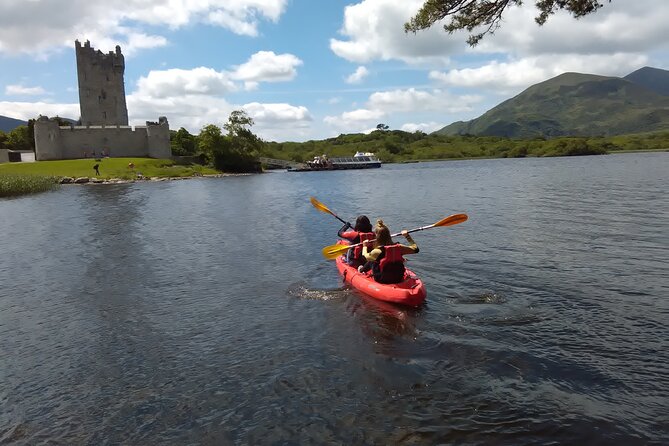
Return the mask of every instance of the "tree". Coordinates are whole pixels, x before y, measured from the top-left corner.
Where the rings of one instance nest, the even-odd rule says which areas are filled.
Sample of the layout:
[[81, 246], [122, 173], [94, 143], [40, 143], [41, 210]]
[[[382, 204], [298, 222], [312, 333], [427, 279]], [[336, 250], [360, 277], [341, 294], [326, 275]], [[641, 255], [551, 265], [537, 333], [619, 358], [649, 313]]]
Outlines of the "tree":
[[389, 129], [389, 126], [385, 124], [381, 123], [379, 123], [376, 127], [377, 130], [384, 131]]
[[[475, 28], [484, 27], [483, 33], [471, 34], [466, 42], [471, 46], [475, 46], [487, 34], [493, 34], [499, 28], [503, 13], [509, 6], [522, 4], [524, 0], [426, 0], [420, 10], [404, 26], [405, 32], [414, 32], [429, 28], [438, 21], [447, 18], [451, 20], [443, 28], [450, 34], [458, 30], [466, 30], [471, 33]], [[603, 6], [599, 0], [534, 0], [540, 14], [534, 19], [539, 25], [543, 25], [547, 20], [549, 16], [560, 10], [564, 9], [577, 18], [593, 13]]]
[[197, 149], [197, 138], [188, 132], [185, 128], [181, 127], [177, 132], [171, 132], [171, 149], [173, 154], [176, 155], [183, 156], [194, 155]]
[[253, 119], [247, 115], [245, 111], [241, 110], [236, 110], [231, 112], [227, 123], [223, 126], [225, 130], [227, 130], [229, 135], [234, 136], [238, 136], [246, 131], [250, 131], [246, 127], [250, 127], [254, 125]]
[[31, 132], [28, 125], [22, 125], [15, 128], [8, 133], [6, 145], [12, 150], [22, 150], [27, 151], [34, 150], [34, 137], [35, 136], [31, 137]]
[[247, 115], [243, 110], [236, 110], [230, 113], [227, 123], [223, 126], [228, 132], [228, 136], [232, 141], [234, 149], [238, 154], [242, 154], [253, 158], [257, 157], [261, 150], [264, 142], [248, 128], [254, 125], [253, 119]]
[[253, 125], [253, 120], [242, 111], [232, 111], [227, 123], [223, 127], [228, 131], [228, 135], [223, 135], [221, 130], [218, 126], [212, 125], [205, 126], [198, 137], [198, 148], [204, 154], [207, 161], [211, 163], [219, 170], [230, 172], [255, 172], [260, 170], [260, 164], [257, 157], [264, 143], [261, 139], [251, 132], [247, 127]]

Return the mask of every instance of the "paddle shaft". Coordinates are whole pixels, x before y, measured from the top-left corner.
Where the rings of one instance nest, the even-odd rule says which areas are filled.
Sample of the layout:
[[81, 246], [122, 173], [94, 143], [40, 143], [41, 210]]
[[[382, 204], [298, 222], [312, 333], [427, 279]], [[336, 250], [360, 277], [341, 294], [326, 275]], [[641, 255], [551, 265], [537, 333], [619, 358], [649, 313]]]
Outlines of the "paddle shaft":
[[332, 211], [314, 197], [311, 197], [310, 200], [312, 204], [316, 209], [329, 214], [333, 216], [346, 225], [346, 224], [350, 225], [351, 224], [347, 222], [339, 217]]
[[[405, 231], [408, 233], [411, 233], [420, 231], [431, 228], [435, 225], [427, 225], [429, 226], [425, 226]], [[362, 245], [364, 243], [356, 243], [358, 244], [348, 245], [343, 245], [341, 246], [346, 246], [347, 249], [350, 248]], [[391, 237], [396, 237], [402, 235], [402, 232], [397, 233], [391, 234]], [[375, 240], [376, 239], [371, 239], [367, 241], [370, 242], [374, 242]]]
[[[420, 231], [432, 228], [434, 227], [449, 226], [461, 223], [467, 220], [468, 216], [465, 214], [454, 214], [443, 219], [433, 224], [424, 226], [405, 231], [409, 233]], [[362, 245], [364, 243], [357, 243], [359, 244], [347, 245], [334, 245], [326, 247], [322, 250], [324, 256], [330, 259], [335, 258], [339, 253], [343, 253], [350, 248]], [[402, 235], [402, 232], [390, 235], [393, 237]]]

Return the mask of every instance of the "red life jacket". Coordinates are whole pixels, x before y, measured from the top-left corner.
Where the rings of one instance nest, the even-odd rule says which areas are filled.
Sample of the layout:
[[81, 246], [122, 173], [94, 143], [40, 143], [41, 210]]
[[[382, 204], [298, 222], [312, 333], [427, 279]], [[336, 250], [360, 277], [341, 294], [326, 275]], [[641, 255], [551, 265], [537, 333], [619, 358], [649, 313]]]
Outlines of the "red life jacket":
[[395, 244], [383, 247], [382, 259], [381, 257], [379, 264], [380, 271], [384, 271], [390, 263], [394, 263], [398, 262], [402, 263], [404, 260], [402, 256], [400, 244]]
[[[364, 260], [362, 254], [363, 245], [360, 245], [353, 248], [353, 259], [358, 260]], [[375, 240], [375, 233], [371, 232], [363, 233], [362, 231], [359, 235], [359, 242], [361, 243], [365, 240]], [[371, 246], [368, 246], [368, 252], [372, 250]]]
[[401, 250], [403, 250], [399, 244], [392, 245], [388, 245], [381, 248], [382, 253], [373, 265], [373, 275], [376, 282], [389, 284], [394, 283], [399, 283], [403, 281], [405, 272], [404, 261]]

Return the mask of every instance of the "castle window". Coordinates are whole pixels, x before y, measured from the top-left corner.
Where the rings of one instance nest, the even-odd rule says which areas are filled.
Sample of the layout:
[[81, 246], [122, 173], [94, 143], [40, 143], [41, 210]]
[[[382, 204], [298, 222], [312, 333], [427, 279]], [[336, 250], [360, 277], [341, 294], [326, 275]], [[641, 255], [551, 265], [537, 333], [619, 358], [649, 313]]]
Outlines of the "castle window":
[[103, 111], [103, 118], [106, 119], [107, 119], [107, 115], [106, 111]]

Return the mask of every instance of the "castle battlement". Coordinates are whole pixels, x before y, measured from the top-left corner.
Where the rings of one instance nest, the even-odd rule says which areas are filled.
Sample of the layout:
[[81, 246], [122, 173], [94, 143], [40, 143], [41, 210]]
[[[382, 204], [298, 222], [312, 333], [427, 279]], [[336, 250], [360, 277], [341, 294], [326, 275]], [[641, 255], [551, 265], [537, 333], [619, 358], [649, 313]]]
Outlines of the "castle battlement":
[[95, 50], [87, 39], [83, 46], [77, 39], [75, 42], [75, 51], [79, 65], [79, 60], [86, 61], [92, 65], [98, 65], [102, 67], [110, 67], [118, 71], [123, 72], [125, 67], [125, 61], [119, 45], [115, 46], [115, 51], [110, 51], [106, 54], [99, 50]]

